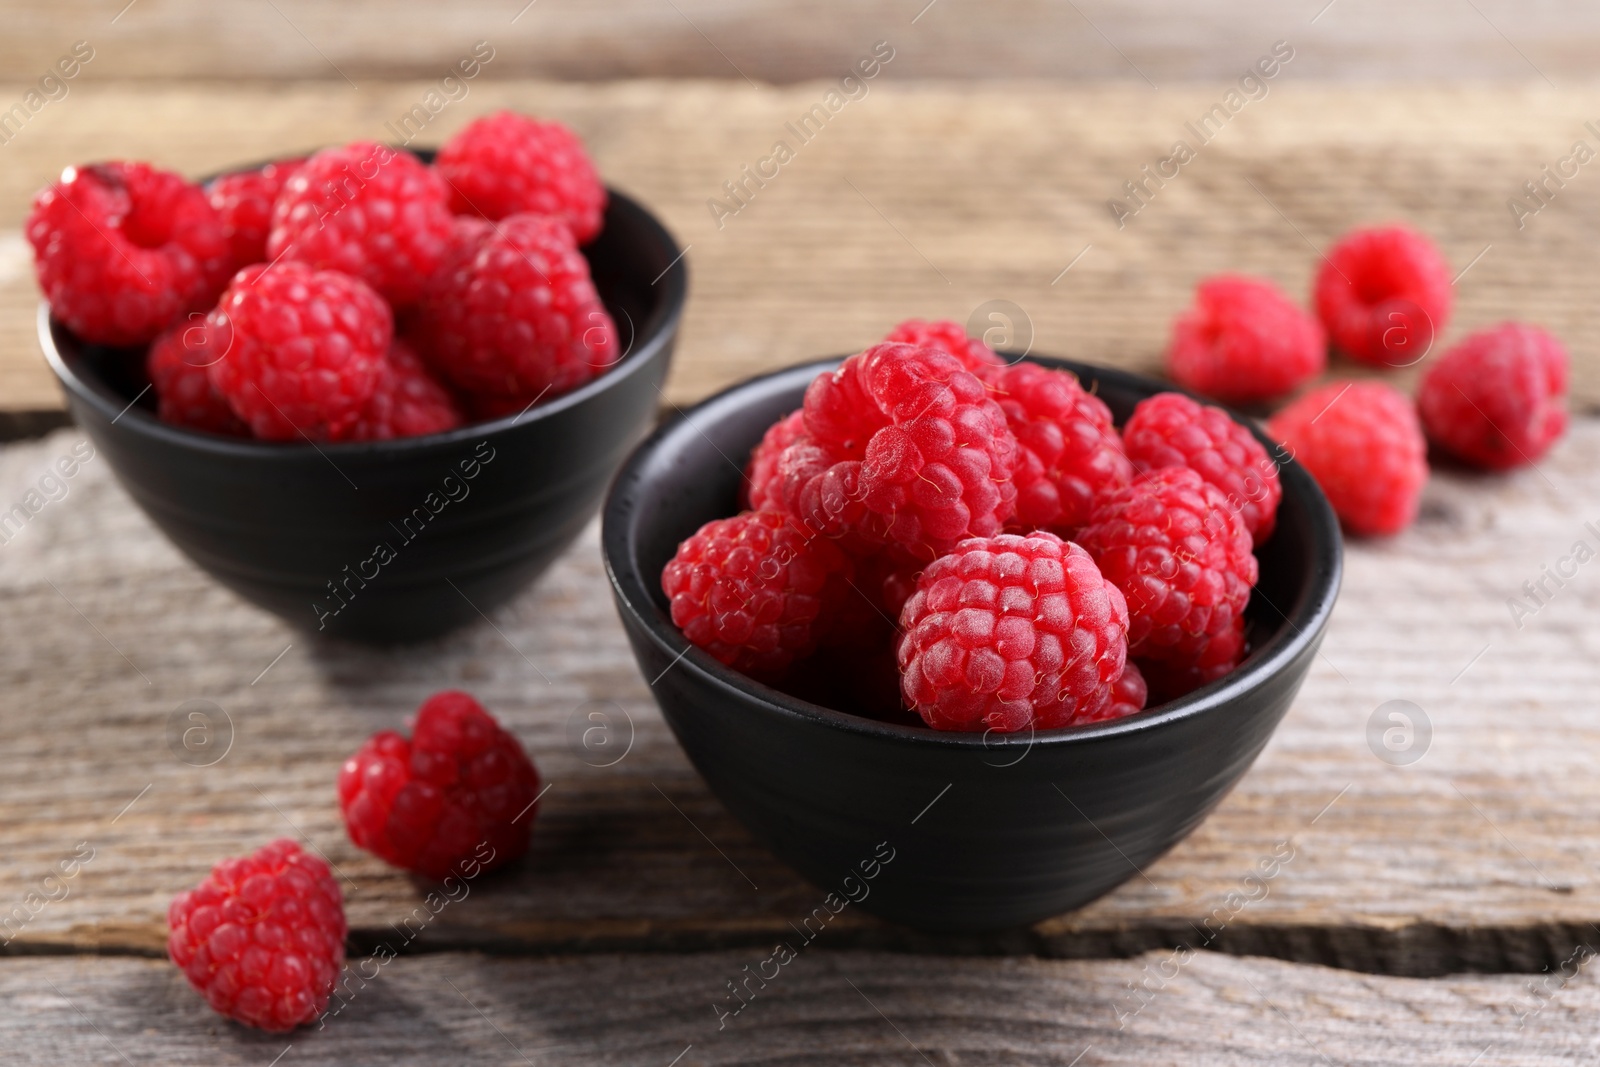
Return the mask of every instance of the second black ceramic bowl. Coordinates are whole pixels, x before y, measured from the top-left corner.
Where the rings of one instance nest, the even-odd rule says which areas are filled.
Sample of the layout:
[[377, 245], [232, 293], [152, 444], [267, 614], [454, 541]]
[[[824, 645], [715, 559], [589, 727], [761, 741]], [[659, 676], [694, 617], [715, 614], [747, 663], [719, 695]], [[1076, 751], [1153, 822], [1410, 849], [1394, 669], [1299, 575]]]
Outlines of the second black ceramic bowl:
[[516, 595], [563, 551], [593, 514], [617, 465], [655, 420], [687, 291], [687, 270], [674, 239], [642, 205], [612, 190], [602, 233], [585, 250], [597, 289], [615, 320], [625, 356], [597, 378], [528, 412], [439, 434], [390, 441], [314, 445], [236, 439], [172, 427], [157, 420], [139, 353], [84, 344], [40, 308], [39, 338], [72, 413], [135, 501], [179, 548], [224, 585], [299, 627], [358, 640], [386, 642], [428, 638], [478, 618]]
[[[1282, 468], [1283, 497], [1276, 532], [1259, 551], [1261, 576], [1248, 613], [1252, 652], [1234, 673], [1179, 700], [1117, 722], [1013, 736], [954, 734], [863, 718], [797, 699], [731, 671], [689, 643], [672, 624], [658, 577], [679, 543], [709, 519], [735, 514], [741, 464], [770, 424], [799, 406], [806, 386], [830, 361], [788, 369], [732, 387], [655, 432], [625, 463], [604, 505], [603, 546], [615, 600], [638, 661], [673, 731], [713, 791], [774, 853], [819, 886], [885, 918], [932, 930], [987, 931], [1016, 927], [1081, 906], [1127, 880], [1192, 831], [1252, 764], [1287, 709], [1309, 670], [1337, 595], [1341, 565], [1341, 540], [1334, 514], [1308, 474], [1291, 461]], [[1038, 357], [1036, 363], [1073, 370], [1108, 403], [1120, 425], [1140, 399], [1171, 386], [1121, 372]]]

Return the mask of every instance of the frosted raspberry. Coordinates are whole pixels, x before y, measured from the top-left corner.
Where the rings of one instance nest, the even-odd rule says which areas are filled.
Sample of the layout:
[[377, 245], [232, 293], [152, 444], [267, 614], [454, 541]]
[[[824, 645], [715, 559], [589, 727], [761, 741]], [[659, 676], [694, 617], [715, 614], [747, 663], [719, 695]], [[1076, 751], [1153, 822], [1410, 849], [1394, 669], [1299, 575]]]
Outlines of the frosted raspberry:
[[527, 852], [541, 780], [519, 741], [507, 731], [468, 693], [448, 689], [430, 696], [419, 708], [409, 740], [391, 729], [376, 733], [342, 765], [337, 782], [340, 807], [352, 842], [391, 864], [437, 880], [453, 876], [471, 878], [515, 860]]
[[339, 272], [314, 270], [302, 263], [288, 262], [270, 266], [251, 266], [238, 273], [206, 325], [227, 355], [208, 366], [211, 383], [258, 437], [279, 441], [302, 437], [313, 440], [337, 439], [358, 419], [378, 383], [393, 334], [390, 309], [373, 290], [355, 278]]
[[1014, 482], [1018, 497], [1013, 525], [1023, 532], [1050, 528], [1067, 537], [1088, 521], [1096, 499], [1130, 482], [1133, 471], [1106, 404], [1083, 389], [1073, 374], [1023, 362], [984, 373], [991, 396], [997, 400], [1019, 445]]
[[566, 225], [548, 217], [513, 215], [493, 224], [467, 217], [458, 219], [447, 257], [410, 320], [421, 355], [436, 374], [463, 391], [502, 401], [509, 411], [519, 411], [533, 399], [550, 400], [594, 378], [619, 358], [617, 331], [592, 282], [588, 265]]
[[1318, 321], [1294, 304], [1267, 280], [1224, 274], [1205, 279], [1196, 289], [1193, 306], [1176, 318], [1167, 357], [1167, 372], [1182, 386], [1229, 403], [1258, 402], [1285, 395], [1319, 375], [1326, 366], [1327, 337]]
[[1418, 392], [1417, 406], [1428, 439], [1462, 460], [1494, 471], [1536, 462], [1564, 432], [1568, 421], [1566, 406], [1569, 369], [1568, 353], [1558, 340], [1541, 328], [1517, 323], [1508, 323], [1471, 335], [1440, 357], [1429, 369]]
[[1447, 325], [1453, 304], [1452, 281], [1448, 266], [1435, 245], [1425, 236], [1403, 225], [1350, 231], [1329, 251], [1314, 283], [1314, 301], [1318, 315], [1334, 345], [1355, 359], [1375, 366], [1410, 366], [1423, 358]]
[[1225, 493], [1229, 508], [1240, 513], [1257, 546], [1266, 540], [1274, 528], [1276, 511], [1282, 495], [1277, 466], [1254, 435], [1220, 408], [1202, 405], [1178, 393], [1161, 393], [1140, 402], [1124, 428], [1123, 436], [1128, 456], [1140, 472], [1163, 467], [1188, 466]]
[[186, 313], [211, 307], [229, 274], [229, 252], [222, 222], [200, 189], [179, 176], [136, 162], [112, 162], [82, 167], [68, 167], [57, 182], [37, 193], [24, 229], [35, 254], [37, 279], [54, 317], [85, 341], [110, 345], [133, 345], [147, 343]]
[[849, 359], [835, 372], [817, 377], [808, 388], [804, 408], [808, 437], [790, 446], [780, 460], [785, 508], [808, 530], [843, 539], [855, 551], [859, 545], [896, 545], [921, 560], [932, 560], [966, 537], [996, 534], [1015, 509], [1014, 469], [1017, 444], [1000, 408], [987, 396], [984, 385], [949, 354], [932, 349], [885, 342]]
[[451, 209], [458, 214], [480, 215], [494, 221], [521, 212], [560, 218], [570, 227], [578, 244], [586, 244], [600, 232], [608, 197], [594, 166], [577, 135], [559, 122], [538, 120], [510, 111], [501, 111], [474, 120], [450, 139], [439, 151], [434, 164], [449, 186]]
[[925, 568], [899, 619], [903, 634], [898, 651], [904, 699], [935, 729], [1003, 732], [1063, 726], [1102, 714], [1126, 665], [1128, 616], [1122, 594], [1104, 578], [1084, 549], [1046, 532], [1025, 536], [1007, 534], [966, 540]]
[[358, 142], [316, 152], [287, 181], [275, 204], [266, 255], [347, 273], [366, 282], [397, 308], [414, 303], [443, 259], [453, 228], [444, 184], [435, 173], [413, 155], [371, 142]]
[[1228, 641], [1243, 614], [1259, 572], [1249, 533], [1240, 514], [1229, 508], [1224, 492], [1187, 467], [1163, 467], [1138, 476], [1129, 486], [1112, 494], [1097, 505], [1092, 521], [1078, 538], [1106, 576], [1126, 597], [1129, 615], [1129, 652], [1143, 664], [1162, 662], [1181, 668], [1214, 661], [1210, 645]]
[[951, 320], [935, 320], [908, 319], [895, 326], [885, 338], [886, 342], [902, 343], [935, 348], [954, 356], [970, 371], [977, 371], [983, 368], [1003, 366], [1005, 361], [981, 340], [968, 337], [963, 326]]
[[779, 678], [792, 663], [811, 654], [838, 617], [841, 605], [850, 594], [848, 560], [828, 538], [806, 535], [788, 518], [773, 512], [744, 512], [736, 517], [708, 522], [682, 544], [662, 572], [662, 588], [670, 602], [672, 619], [688, 640], [731, 668], [767, 682]]
[[168, 908], [168, 955], [216, 1012], [245, 1024], [270, 1031], [287, 1031], [316, 1019], [326, 1008], [344, 961], [347, 927], [341, 893], [325, 860], [303, 852], [294, 841], [279, 839], [249, 855], [220, 862], [196, 888], [177, 895]]
[[1267, 430], [1313, 475], [1347, 530], [1358, 535], [1395, 534], [1415, 520], [1427, 477], [1426, 444], [1414, 408], [1404, 395], [1384, 383], [1369, 382], [1331, 383], [1309, 392], [1279, 412], [1270, 422]]

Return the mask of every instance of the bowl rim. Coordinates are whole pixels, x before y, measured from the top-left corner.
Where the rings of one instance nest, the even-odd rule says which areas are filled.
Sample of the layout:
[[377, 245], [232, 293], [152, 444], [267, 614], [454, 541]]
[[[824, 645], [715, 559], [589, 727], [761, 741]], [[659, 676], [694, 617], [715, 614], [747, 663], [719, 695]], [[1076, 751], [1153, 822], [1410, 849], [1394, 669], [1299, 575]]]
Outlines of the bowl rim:
[[[641, 324], [633, 324], [633, 336], [623, 356], [599, 375], [575, 389], [516, 414], [466, 424], [445, 432], [375, 441], [313, 442], [306, 440], [276, 442], [225, 436], [168, 424], [136, 406], [139, 397], [125, 402], [98, 375], [80, 374], [63, 354], [54, 334], [57, 328], [70, 337], [70, 330], [52, 318], [47, 300], [41, 299], [36, 318], [39, 343], [48, 364], [64, 391], [112, 423], [168, 444], [237, 459], [298, 458], [321, 454], [352, 458], [362, 456], [402, 456], [451, 448], [553, 417], [609, 389], [642, 370], [678, 330], [687, 300], [688, 274], [685, 252], [661, 220], [641, 202], [607, 185], [610, 202], [636, 215], [652, 238], [675, 256], [653, 285], [665, 285], [659, 308]], [[212, 177], [258, 169], [274, 160], [222, 171]], [[432, 155], [431, 150], [413, 151], [413, 155]]]
[[688, 669], [713, 688], [757, 707], [764, 713], [885, 742], [971, 752], [1026, 752], [1036, 745], [1055, 747], [1087, 744], [1161, 729], [1171, 724], [1224, 709], [1262, 686], [1306, 651], [1319, 645], [1342, 580], [1342, 535], [1333, 510], [1310, 474], [1293, 458], [1276, 455], [1276, 445], [1258, 426], [1232, 409], [1158, 379], [1122, 370], [1045, 355], [1001, 350], [1008, 363], [1023, 360], [1073, 372], [1088, 371], [1097, 379], [1112, 379], [1129, 388], [1145, 390], [1153, 385], [1226, 410], [1230, 417], [1247, 428], [1277, 458], [1285, 497], [1292, 491], [1305, 499], [1310, 515], [1312, 565], [1307, 594], [1288, 616], [1268, 600], [1268, 607], [1284, 618], [1284, 625], [1237, 670], [1178, 699], [1122, 719], [1043, 730], [1011, 733], [945, 731], [885, 722], [811, 703], [733, 671], [687, 640], [656, 605], [643, 578], [633, 566], [624, 513], [646, 462], [662, 444], [698, 414], [732, 407], [741, 394], [775, 378], [819, 373], [838, 365], [845, 356], [794, 364], [744, 379], [683, 410], [680, 416], [657, 427], [625, 460], [613, 480], [602, 509], [601, 555], [619, 612], [625, 612], [656, 647], [673, 661], [669, 669]]

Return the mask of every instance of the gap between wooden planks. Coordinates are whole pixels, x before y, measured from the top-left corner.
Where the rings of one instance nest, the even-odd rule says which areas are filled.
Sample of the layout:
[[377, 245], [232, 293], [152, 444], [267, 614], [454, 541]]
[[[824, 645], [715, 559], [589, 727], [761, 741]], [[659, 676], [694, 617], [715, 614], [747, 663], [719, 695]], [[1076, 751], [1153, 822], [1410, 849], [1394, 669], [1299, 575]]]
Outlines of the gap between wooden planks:
[[[1600, 179], [1583, 167], [1519, 227], [1506, 203], [1583, 141], [1600, 150], [1585, 122], [1600, 115], [1600, 89], [1523, 86], [1354, 88], [1300, 81], [1292, 63], [1119, 230], [1105, 202], [1192, 134], [1184, 127], [1218, 102], [1225, 86], [1170, 88], [903, 82], [892, 63], [805, 144], [784, 127], [825, 99], [826, 82], [771, 88], [736, 82], [626, 82], [582, 85], [481, 80], [423, 130], [417, 144], [437, 144], [473, 116], [505, 105], [566, 120], [585, 137], [607, 179], [653, 206], [689, 248], [693, 294], [667, 399], [684, 404], [738, 378], [795, 361], [860, 349], [904, 316], [970, 318], [997, 341], [1142, 371], [1158, 368], [1168, 326], [1200, 277], [1227, 269], [1265, 274], [1303, 298], [1321, 249], [1354, 225], [1402, 218], [1433, 234], [1458, 272], [1458, 315], [1439, 341], [1450, 344], [1467, 330], [1515, 316], [1549, 326], [1573, 349], [1576, 406], [1600, 409], [1600, 325], [1591, 296], [1600, 282], [1593, 244], [1600, 227]], [[194, 175], [357, 138], [393, 139], [389, 125], [421, 99], [430, 82], [320, 82], [253, 87], [208, 83], [98, 82], [90, 66], [65, 99], [48, 106], [5, 145], [0, 178], [0, 412], [51, 410], [61, 403], [33, 338], [36, 295], [21, 226], [31, 194], [69, 164], [105, 158], [144, 158]], [[783, 138], [796, 156], [762, 187], [743, 178]], [[729, 181], [747, 181], [743, 207], [724, 190]], [[738, 212], [719, 219], [707, 206], [716, 197]]]
[[[541, 582], [486, 624], [416, 648], [385, 651], [314, 641], [250, 607], [206, 579], [153, 530], [96, 457], [0, 553], [0, 748], [8, 759], [0, 803], [0, 913], [11, 909], [83, 841], [95, 850], [63, 899], [44, 906], [13, 937], [11, 953], [160, 953], [167, 902], [219, 859], [285, 834], [310, 841], [339, 867], [357, 948], [372, 946], [423, 905], [426, 888], [352, 848], [340, 824], [332, 786], [339, 762], [374, 730], [402, 725], [426, 694], [452, 685], [471, 689], [524, 741], [549, 781], [531, 856], [424, 925], [417, 951], [471, 948], [497, 952], [688, 950], [769, 944], [817, 905], [821, 893], [782, 867], [708, 794], [671, 737], [636, 670], [607, 594], [593, 526]], [[1394, 540], [1349, 544], [1345, 590], [1307, 685], [1259, 762], [1196, 834], [1098, 903], [1009, 938], [947, 939], [912, 934], [849, 910], [828, 928], [829, 943], [937, 952], [1123, 955], [1194, 940], [1193, 929], [1223, 909], [1218, 949], [1422, 976], [1460, 970], [1537, 971], [1600, 939], [1595, 811], [1600, 795], [1590, 762], [1600, 737], [1593, 701], [1600, 580], [1590, 563], [1516, 629], [1506, 603], [1600, 521], [1600, 420], [1582, 420], [1540, 468], [1500, 478], [1436, 472], [1417, 526]], [[227, 757], [211, 768], [186, 765], [169, 746], [169, 722], [181, 703], [209, 699], [227, 711], [234, 733]], [[1414, 700], [1432, 719], [1432, 746], [1414, 766], [1389, 766], [1368, 747], [1368, 721], [1381, 703]], [[0, 447], [0, 506], [22, 498], [76, 438], [69, 429], [33, 443]], [[1284, 840], [1295, 852], [1262, 896], [1243, 880]], [[609, 718], [608, 750], [579, 743], [597, 709]]]

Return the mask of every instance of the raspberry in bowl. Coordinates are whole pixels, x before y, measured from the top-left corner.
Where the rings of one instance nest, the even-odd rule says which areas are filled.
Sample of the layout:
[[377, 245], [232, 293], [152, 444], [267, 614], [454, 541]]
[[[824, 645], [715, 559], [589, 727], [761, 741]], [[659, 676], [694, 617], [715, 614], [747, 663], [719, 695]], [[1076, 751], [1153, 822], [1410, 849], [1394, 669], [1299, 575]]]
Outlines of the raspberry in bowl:
[[[359, 142], [291, 161], [239, 169], [264, 179], [215, 179], [210, 202], [200, 186], [131, 166], [73, 168], [74, 184], [41, 193], [36, 247], [48, 299], [39, 314], [39, 339], [73, 414], [142, 509], [197, 564], [238, 594], [305, 630], [358, 640], [386, 642], [426, 639], [477, 619], [520, 592], [568, 546], [593, 514], [617, 465], [656, 419], [687, 291], [687, 269], [675, 240], [647, 208], [589, 175], [587, 242], [545, 216], [452, 214], [448, 181], [430, 166], [433, 155]], [[128, 256], [97, 271], [74, 269], [72, 241], [109, 241]], [[74, 225], [72, 204], [99, 213], [98, 232]], [[156, 298], [138, 286], [171, 289]], [[271, 254], [270, 263], [236, 261]]]
[[[1258, 756], [1307, 675], [1337, 595], [1342, 558], [1338, 522], [1310, 476], [1289, 458], [1277, 467], [1275, 523], [1252, 553], [1251, 529], [1212, 478], [1156, 459], [1110, 466], [1089, 444], [1111, 448], [1138, 404], [1171, 388], [1132, 374], [1044, 357], [1005, 356], [1024, 376], [889, 354], [882, 344], [854, 357], [796, 366], [728, 388], [658, 430], [624, 463], [604, 505], [602, 545], [615, 602], [641, 669], [677, 738], [714, 793], [775, 854], [822, 888], [873, 876], [862, 909], [919, 928], [968, 932], [1015, 928], [1083, 905], [1123, 883], [1197, 827]], [[1014, 528], [1015, 509], [983, 486], [1016, 477], [1018, 457], [959, 378], [970, 372], [995, 389], [1037, 391], [1034, 371], [1069, 372], [1105, 412], [1062, 395], [1048, 408], [1080, 436], [1081, 461], [1111, 473], [1087, 518], [1058, 514], [1049, 530]], [[1152, 580], [1164, 597], [1123, 595], [1114, 556], [1126, 545], [1183, 559], [1202, 536], [1227, 539], [1205, 573]], [[993, 433], [987, 448], [948, 449], [953, 431]], [[846, 577], [856, 608], [841, 607], [829, 589], [836, 576]], [[1189, 618], [1174, 607], [1198, 602], [1202, 585], [1220, 598]], [[1007, 413], [1010, 425], [1037, 428], [1042, 408]], [[904, 467], [916, 467], [903, 500], [893, 490]], [[1278, 456], [1266, 435], [1250, 429], [1254, 443]], [[1215, 535], [1207, 511], [1228, 512]], [[773, 516], [801, 514], [798, 531]], [[1139, 525], [1153, 508], [1168, 517]]]

